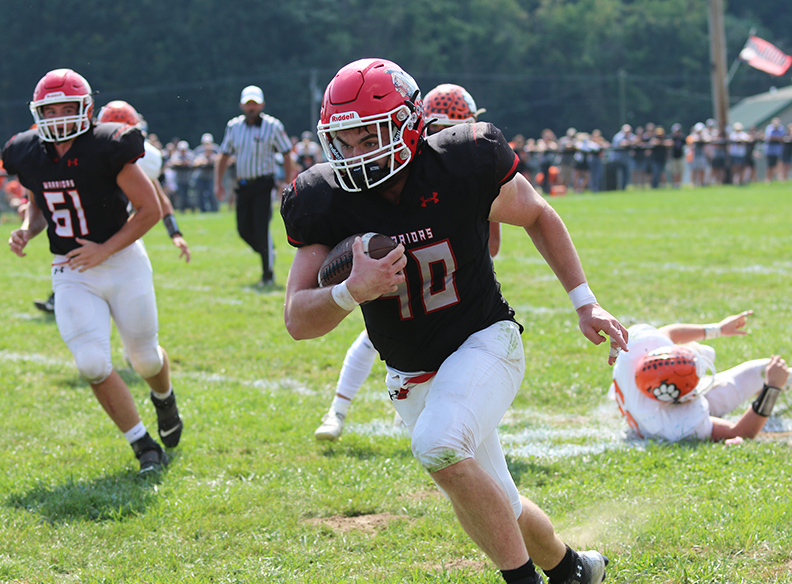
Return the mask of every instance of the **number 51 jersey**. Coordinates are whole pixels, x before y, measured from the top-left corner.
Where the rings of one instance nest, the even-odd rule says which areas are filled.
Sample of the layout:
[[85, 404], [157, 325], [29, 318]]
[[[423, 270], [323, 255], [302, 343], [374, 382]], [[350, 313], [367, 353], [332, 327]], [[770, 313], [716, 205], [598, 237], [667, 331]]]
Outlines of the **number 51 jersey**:
[[104, 123], [93, 126], [90, 131], [76, 137], [64, 156], [59, 158], [52, 144], [41, 141], [34, 129], [13, 136], [3, 148], [3, 161], [8, 174], [18, 175], [21, 184], [33, 193], [34, 200], [46, 219], [50, 250], [53, 254], [62, 255], [80, 246], [77, 237], [99, 243], [103, 243], [121, 229], [128, 218], [126, 197], [116, 182], [117, 175], [126, 163], [134, 161], [144, 155], [144, 141], [139, 129], [114, 123]]
[[409, 174], [398, 204], [390, 204], [375, 191], [350, 194], [340, 188], [328, 163], [316, 165], [302, 173], [285, 190], [281, 210], [290, 243], [297, 247], [318, 243], [331, 247], [350, 235], [371, 231], [385, 234], [404, 245], [407, 258], [406, 280], [394, 294], [382, 297], [361, 307], [372, 343], [389, 366], [405, 372], [433, 371], [472, 334], [502, 320], [514, 320], [514, 313], [501, 295], [488, 249], [490, 208], [502, 185], [515, 176], [518, 158], [499, 130], [487, 122], [454, 126], [431, 136], [422, 145], [408, 168]]

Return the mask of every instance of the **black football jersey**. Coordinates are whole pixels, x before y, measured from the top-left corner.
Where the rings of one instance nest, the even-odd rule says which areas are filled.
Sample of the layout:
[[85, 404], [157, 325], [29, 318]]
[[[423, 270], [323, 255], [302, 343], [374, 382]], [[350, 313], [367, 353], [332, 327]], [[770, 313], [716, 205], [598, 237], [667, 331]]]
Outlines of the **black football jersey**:
[[499, 130], [487, 122], [454, 126], [429, 137], [421, 146], [410, 166], [410, 173], [398, 204], [388, 203], [375, 192], [349, 193], [339, 187], [329, 163], [318, 164], [305, 171], [285, 190], [281, 211], [290, 243], [297, 247], [319, 243], [331, 247], [350, 235], [363, 232], [381, 232], [404, 244], [407, 258], [406, 281], [394, 295], [382, 297], [361, 307], [371, 341], [388, 365], [403, 371], [433, 371], [472, 334], [502, 320], [514, 320], [514, 313], [501, 295], [488, 248], [490, 207], [503, 185], [516, 174], [517, 157]]
[[76, 241], [77, 236], [98, 243], [103, 243], [121, 229], [128, 219], [127, 198], [116, 182], [116, 177], [126, 163], [133, 162], [144, 155], [144, 139], [139, 129], [115, 123], [105, 123], [94, 126], [87, 132], [76, 137], [70, 148], [63, 158], [59, 158], [52, 144], [40, 140], [35, 129], [14, 135], [3, 148], [3, 162], [8, 173], [19, 177], [20, 183], [32, 192], [36, 205], [41, 209], [48, 223], [47, 232], [52, 253], [62, 255], [80, 246]]

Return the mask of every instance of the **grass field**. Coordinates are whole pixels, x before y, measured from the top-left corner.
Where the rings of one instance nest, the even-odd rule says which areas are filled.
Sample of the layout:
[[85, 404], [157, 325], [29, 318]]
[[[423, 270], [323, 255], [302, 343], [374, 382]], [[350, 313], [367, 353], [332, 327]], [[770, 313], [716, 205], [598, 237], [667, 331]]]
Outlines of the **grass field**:
[[[0, 583], [346, 583], [501, 583], [495, 568], [462, 532], [450, 508], [410, 454], [408, 438], [392, 425], [393, 412], [380, 382], [385, 370], [379, 363], [353, 405], [340, 442], [316, 444], [312, 433], [329, 403], [344, 353], [363, 325], [357, 312], [324, 339], [296, 342], [287, 335], [282, 321], [283, 289], [292, 255], [279, 217], [274, 218], [279, 289], [260, 294], [250, 286], [259, 278], [257, 258], [237, 236], [231, 213], [178, 216], [195, 258], [184, 266], [160, 225], [144, 238], [154, 266], [160, 316], [160, 342], [169, 354], [186, 429], [172, 465], [158, 480], [140, 481], [133, 454], [79, 377], [52, 318], [37, 311], [31, 301], [49, 294], [49, 255], [44, 235], [30, 243], [27, 258], [1, 253], [0, 354]], [[518, 487], [547, 511], [564, 540], [579, 549], [596, 548], [611, 558], [608, 583], [792, 583], [792, 438], [792, 396], [782, 395], [771, 422], [776, 431], [736, 447], [705, 443], [672, 445], [625, 441], [616, 406], [605, 397], [610, 378], [606, 347], [594, 347], [581, 336], [567, 296], [522, 231], [506, 226], [496, 267], [504, 292], [523, 324], [527, 369], [521, 391], [502, 425], [502, 438]], [[792, 360], [792, 229], [792, 189], [787, 185], [569, 195], [551, 200], [567, 223], [599, 302], [624, 323], [712, 322], [743, 309], [754, 309], [749, 337], [713, 339], [720, 368], [775, 353]], [[125, 363], [114, 332], [115, 364], [133, 391], [146, 424], [157, 427], [146, 386]], [[5, 216], [3, 241], [16, 224]]]

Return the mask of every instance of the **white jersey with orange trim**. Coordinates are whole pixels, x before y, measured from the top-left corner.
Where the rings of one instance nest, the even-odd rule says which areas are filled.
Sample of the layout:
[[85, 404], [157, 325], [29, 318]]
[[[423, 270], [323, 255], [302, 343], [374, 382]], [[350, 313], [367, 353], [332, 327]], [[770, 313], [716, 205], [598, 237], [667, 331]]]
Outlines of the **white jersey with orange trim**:
[[136, 164], [143, 170], [147, 177], [153, 180], [157, 180], [162, 172], [163, 159], [162, 154], [158, 148], [146, 140], [144, 143], [145, 152], [144, 156], [136, 161]]
[[626, 419], [630, 427], [642, 438], [655, 438], [674, 442], [690, 438], [709, 439], [712, 432], [712, 425], [709, 402], [704, 395], [688, 402], [678, 404], [664, 403], [648, 397], [639, 390], [635, 382], [635, 370], [640, 359], [650, 351], [673, 344], [670, 338], [649, 324], [638, 324], [629, 328], [628, 352], [621, 352], [613, 368], [613, 382], [610, 387], [609, 396], [616, 401], [622, 414]]

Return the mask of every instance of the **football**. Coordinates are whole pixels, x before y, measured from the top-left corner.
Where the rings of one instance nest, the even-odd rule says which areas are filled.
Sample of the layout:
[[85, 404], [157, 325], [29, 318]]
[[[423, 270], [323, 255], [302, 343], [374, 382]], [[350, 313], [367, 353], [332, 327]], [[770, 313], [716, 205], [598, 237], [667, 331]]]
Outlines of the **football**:
[[320, 287], [330, 286], [341, 283], [348, 278], [352, 270], [353, 258], [352, 246], [357, 236], [361, 237], [364, 251], [368, 256], [374, 259], [381, 259], [398, 245], [388, 236], [382, 234], [369, 232], [349, 236], [331, 249], [320, 268], [318, 279]]

